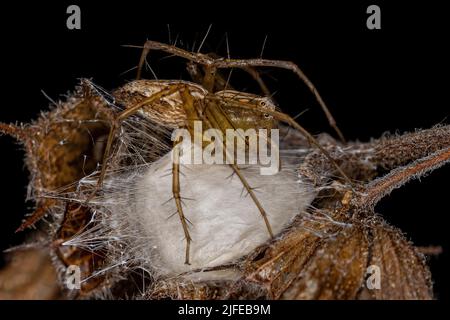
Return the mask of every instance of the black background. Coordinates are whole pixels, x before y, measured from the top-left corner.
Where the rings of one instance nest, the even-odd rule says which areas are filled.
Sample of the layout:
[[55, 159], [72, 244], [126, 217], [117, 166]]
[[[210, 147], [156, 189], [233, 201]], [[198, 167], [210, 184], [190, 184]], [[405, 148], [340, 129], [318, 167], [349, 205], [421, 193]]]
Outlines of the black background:
[[[34, 4], [21, 2], [1, 7], [1, 94], [0, 122], [28, 122], [48, 108], [49, 102], [41, 90], [55, 100], [74, 88], [80, 77], [87, 77], [105, 88], [112, 89], [134, 78], [135, 72], [120, 74], [138, 64], [139, 49], [123, 48], [125, 44], [142, 45], [146, 39], [169, 42], [167, 23], [169, 22], [172, 42], [177, 35], [183, 46], [199, 45], [210, 23], [214, 23], [202, 51], [226, 54], [224, 34], [228, 34], [231, 56], [239, 58], [259, 57], [264, 39], [268, 35], [264, 58], [291, 60], [300, 66], [315, 84], [332, 111], [340, 127], [348, 139], [366, 141], [387, 132], [404, 132], [448, 122], [449, 109], [448, 98], [449, 75], [448, 18], [439, 1], [418, 3], [396, 1], [396, 5], [379, 1], [334, 3], [320, 2], [263, 2], [188, 2], [127, 1], [118, 3], [77, 1], [42, 1]], [[417, 245], [441, 245], [445, 249], [442, 255], [430, 259], [438, 299], [449, 299], [446, 270], [448, 270], [448, 187], [446, 183], [450, 170], [448, 166], [394, 192], [376, 208], [390, 222], [401, 229]], [[24, 214], [32, 209], [32, 203], [23, 203], [28, 175], [22, 163], [23, 154], [11, 138], [0, 137], [2, 169], [0, 179], [1, 197], [0, 250], [19, 243], [25, 235], [14, 233]], [[332, 132], [313, 97], [300, 81], [286, 71], [265, 70], [266, 79], [282, 109], [293, 115], [307, 108], [309, 110], [298, 119], [311, 133]], [[159, 78], [187, 78], [182, 61], [176, 58], [160, 59], [163, 55], [153, 55], [149, 60]], [[369, 4], [379, 4], [382, 12], [382, 30], [366, 29], [366, 9]], [[78, 4], [81, 8], [81, 30], [67, 30], [66, 25], [68, 4]], [[256, 89], [249, 78], [237, 75], [234, 82], [240, 90]]]

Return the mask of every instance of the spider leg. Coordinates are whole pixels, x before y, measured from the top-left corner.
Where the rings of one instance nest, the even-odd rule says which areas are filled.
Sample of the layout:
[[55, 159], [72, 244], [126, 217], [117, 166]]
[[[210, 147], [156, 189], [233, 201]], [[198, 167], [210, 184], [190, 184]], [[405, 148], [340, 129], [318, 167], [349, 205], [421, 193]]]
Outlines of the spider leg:
[[210, 92], [213, 92], [214, 87], [216, 78], [217, 68], [213, 65], [209, 65], [204, 67], [204, 75], [203, 79], [202, 84], [203, 87]]
[[217, 69], [226, 68], [246, 68], [250, 66], [253, 67], [274, 67], [289, 70], [298, 76], [306, 85], [313, 94], [321, 107], [326, 116], [330, 126], [333, 128], [342, 142], [345, 142], [345, 139], [341, 131], [338, 127], [334, 118], [322, 98], [317, 89], [314, 85], [299, 67], [294, 63], [290, 61], [277, 60], [257, 59], [248, 59], [244, 60], [236, 59], [224, 59], [220, 60], [215, 60], [214, 64]]
[[[226, 115], [219, 105], [214, 102], [216, 101], [212, 101], [205, 110], [206, 117], [204, 119], [209, 128], [219, 128], [223, 133], [227, 129], [234, 128], [233, 124]], [[239, 178], [248, 193], [257, 207], [263, 219], [269, 234], [272, 239], [274, 237], [273, 232], [265, 210], [256, 196], [253, 190], [239, 168], [234, 162], [230, 166]], [[224, 150], [228, 159], [235, 159], [234, 155], [230, 155], [226, 147], [224, 147]]]
[[[116, 132], [119, 128], [122, 121], [136, 113], [145, 106], [150, 104], [166, 96], [168, 96], [178, 91], [186, 91], [186, 84], [174, 84], [158, 92], [125, 110], [116, 117], [112, 124], [109, 134], [103, 157], [103, 160], [100, 175], [95, 188], [88, 198], [86, 202], [90, 201], [101, 187], [107, 170], [109, 157]], [[191, 238], [187, 226], [186, 219], [184, 215], [181, 203], [179, 175], [180, 176], [179, 161], [174, 161], [172, 169], [173, 177], [172, 185], [173, 195], [177, 208], [178, 215], [179, 214], [186, 240], [186, 254], [185, 263], [189, 265], [189, 253]], [[174, 156], [179, 157], [178, 149], [176, 146], [175, 149]]]
[[227, 106], [246, 109], [253, 110], [257, 112], [266, 113], [271, 115], [278, 120], [286, 123], [300, 132], [304, 136], [308, 139], [308, 141], [319, 149], [324, 155], [333, 165], [350, 186], [353, 186], [353, 182], [351, 180], [325, 148], [304, 128], [288, 115], [278, 111], [266, 110], [262, 110], [255, 106], [247, 103], [242, 102], [236, 103], [230, 102]]
[[[203, 79], [203, 75], [198, 65], [191, 61], [188, 61], [187, 66], [186, 64], [186, 69], [190, 76], [193, 82], [194, 81], [196, 83], [202, 83]], [[221, 82], [222, 77], [218, 74], [217, 77], [218, 77], [217, 82]]]
[[174, 156], [173, 160], [172, 173], [172, 188], [173, 198], [175, 201], [178, 214], [182, 225], [185, 238], [186, 242], [185, 257], [185, 264], [189, 265], [190, 264], [189, 260], [190, 256], [190, 244], [192, 240], [188, 229], [187, 220], [184, 214], [182, 206], [180, 191], [180, 166], [179, 162], [180, 158], [179, 147], [175, 145], [173, 155]]
[[265, 83], [260, 74], [257, 70], [251, 67], [246, 67], [242, 69], [249, 74], [258, 84], [262, 92], [266, 97], [270, 97], [273, 95]]
[[[273, 95], [272, 94], [257, 70], [254, 68], [250, 66], [242, 68], [240, 68], [244, 71], [249, 75], [256, 81], [260, 88], [262, 93], [267, 97], [271, 97]], [[220, 81], [223, 82], [222, 88], [218, 90], [233, 89], [229, 87], [228, 81]], [[208, 55], [215, 60], [224, 59], [218, 55], [214, 53], [209, 53]], [[222, 80], [218, 78], [220, 77], [216, 77], [216, 80]]]
[[[251, 76], [258, 84], [264, 96], [268, 97], [272, 97], [272, 94], [262, 78], [257, 70], [251, 67], [243, 68], [243, 70]], [[186, 68], [193, 81], [202, 85], [203, 81], [203, 74], [198, 67], [196, 63], [189, 61]], [[222, 74], [217, 72], [216, 74], [214, 91], [228, 90], [235, 90], [229, 83], [229, 79], [225, 79]]]
[[205, 88], [209, 90], [207, 86], [211, 86], [211, 83], [214, 83], [214, 76], [217, 69], [230, 68], [238, 68], [246, 70], [251, 67], [274, 67], [289, 70], [298, 76], [305, 84], [313, 94], [326, 116], [330, 126], [333, 128], [341, 140], [345, 143], [345, 138], [338, 127], [334, 118], [314, 85], [299, 67], [299, 66], [290, 61], [261, 59], [227, 59], [221, 58], [215, 59], [207, 55], [200, 53], [193, 53], [173, 46], [158, 42], [148, 40], [144, 45], [139, 64], [136, 78], [140, 79], [143, 67], [146, 57], [151, 50], [157, 50], [166, 52], [186, 59], [206, 67], [206, 73], [204, 81]]
[[231, 167], [236, 174], [238, 176], [244, 187], [250, 196], [260, 212], [261, 215], [263, 219], [269, 234], [272, 239], [274, 236], [270, 223], [268, 219], [266, 211], [264, 209], [255, 194], [253, 190], [255, 190], [249, 184], [246, 179], [242, 174], [241, 171], [238, 166], [234, 164], [230, 164]]
[[101, 187], [103, 183], [108, 166], [108, 162], [111, 151], [111, 148], [117, 131], [120, 127], [121, 122], [125, 119], [131, 116], [136, 113], [142, 108], [147, 105], [164, 97], [172, 94], [177, 91], [181, 90], [185, 88], [185, 84], [174, 84], [165, 89], [158, 92], [138, 103], [125, 110], [119, 114], [113, 122], [110, 129], [106, 145], [103, 156], [103, 159], [101, 167], [101, 171], [96, 186], [87, 199], [86, 202], [87, 203], [94, 197], [97, 192]]

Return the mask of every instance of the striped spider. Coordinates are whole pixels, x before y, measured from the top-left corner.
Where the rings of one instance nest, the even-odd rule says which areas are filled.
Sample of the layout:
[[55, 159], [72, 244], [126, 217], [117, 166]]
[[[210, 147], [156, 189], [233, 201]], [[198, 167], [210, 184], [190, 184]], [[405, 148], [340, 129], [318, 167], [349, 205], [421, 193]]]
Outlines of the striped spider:
[[[107, 171], [113, 144], [122, 122], [129, 117], [137, 114], [157, 122], [164, 127], [171, 129], [182, 128], [187, 129], [194, 137], [194, 122], [200, 121], [204, 129], [217, 129], [224, 133], [229, 129], [272, 129], [277, 121], [286, 123], [303, 134], [311, 144], [318, 148], [335, 167], [341, 176], [351, 186], [351, 182], [344, 172], [323, 147], [318, 143], [314, 137], [291, 117], [276, 108], [270, 97], [245, 93], [229, 89], [228, 82], [224, 82], [218, 70], [228, 68], [240, 68], [252, 75], [267, 95], [268, 91], [254, 67], [272, 67], [290, 70], [298, 76], [308, 87], [314, 95], [329, 121], [330, 126], [334, 128], [340, 138], [344, 139], [331, 114], [315, 87], [297, 65], [288, 61], [257, 59], [249, 59], [243, 60], [218, 58], [200, 53], [193, 53], [174, 46], [148, 40], [144, 45], [137, 73], [137, 79], [120, 88], [115, 95], [117, 99], [125, 108], [113, 116], [96, 188], [91, 193], [86, 200], [88, 204], [101, 188]], [[190, 73], [196, 83], [179, 80], [141, 80], [142, 69], [151, 50], [157, 50], [187, 59]], [[185, 264], [189, 264], [190, 244], [192, 240], [182, 204], [182, 190], [180, 190], [180, 164], [175, 160], [172, 167], [172, 192], [186, 241]], [[264, 221], [268, 234], [272, 239], [274, 235], [265, 210], [258, 199], [253, 188], [242, 174], [234, 155], [225, 154], [234, 160], [228, 165], [239, 178], [244, 188], [253, 201]], [[23, 228], [37, 221], [40, 213], [24, 223]], [[199, 71], [198, 65], [203, 67], [203, 72]]]

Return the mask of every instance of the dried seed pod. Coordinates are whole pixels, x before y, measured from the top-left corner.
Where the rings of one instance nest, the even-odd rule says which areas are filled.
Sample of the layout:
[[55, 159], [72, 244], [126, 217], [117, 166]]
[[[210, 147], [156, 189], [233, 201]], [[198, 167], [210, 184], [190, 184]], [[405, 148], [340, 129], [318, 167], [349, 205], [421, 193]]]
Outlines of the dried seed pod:
[[[104, 135], [108, 133], [110, 110], [106, 108], [106, 102], [100, 95], [96, 94], [88, 81], [83, 81], [73, 94], [68, 95], [67, 100], [52, 107], [51, 111], [43, 113], [38, 119], [30, 124], [20, 126], [0, 124], [0, 131], [15, 137], [25, 148], [26, 154], [25, 163], [31, 176], [28, 188], [28, 197], [36, 202], [36, 210], [19, 229], [23, 229], [36, 222], [43, 216], [47, 214], [54, 223], [41, 226], [48, 234], [47, 239], [38, 238], [37, 243], [47, 243], [47, 250], [53, 256], [56, 268], [60, 271], [60, 277], [64, 277], [64, 273], [68, 260], [62, 259], [63, 265], [59, 258], [67, 257], [69, 248], [60, 246], [61, 241], [81, 230], [88, 215], [78, 215], [74, 218], [69, 209], [65, 215], [66, 202], [46, 197], [57, 190], [74, 190], [77, 181], [93, 171], [102, 155], [102, 142]], [[69, 257], [84, 255], [76, 248]]]

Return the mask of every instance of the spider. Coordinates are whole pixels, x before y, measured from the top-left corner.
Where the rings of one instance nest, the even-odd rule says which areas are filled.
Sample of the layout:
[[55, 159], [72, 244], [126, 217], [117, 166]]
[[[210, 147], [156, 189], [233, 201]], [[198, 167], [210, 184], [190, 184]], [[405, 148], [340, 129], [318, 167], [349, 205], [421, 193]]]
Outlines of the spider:
[[[309, 143], [317, 147], [334, 166], [342, 177], [352, 187], [352, 182], [325, 149], [316, 140], [312, 135], [287, 114], [277, 110], [271, 98], [241, 92], [228, 89], [228, 82], [224, 83], [217, 70], [227, 68], [240, 68], [252, 75], [267, 95], [268, 91], [254, 67], [275, 67], [292, 71], [305, 83], [314, 95], [328, 119], [330, 126], [334, 128], [339, 137], [344, 140], [343, 136], [329, 110], [315, 87], [297, 65], [289, 61], [258, 59], [226, 59], [200, 53], [193, 53], [174, 46], [152, 41], [145, 41], [137, 72], [137, 79], [120, 88], [116, 94], [120, 103], [125, 106], [124, 110], [113, 116], [96, 187], [86, 199], [87, 204], [101, 188], [107, 171], [113, 143], [123, 120], [137, 114], [156, 121], [170, 129], [185, 128], [194, 136], [194, 121], [201, 121], [205, 129], [218, 129], [224, 133], [227, 129], [272, 128], [277, 120], [293, 127], [306, 137]], [[189, 60], [188, 69], [191, 75], [200, 84], [179, 80], [141, 80], [142, 69], [150, 50], [158, 50]], [[185, 256], [185, 264], [190, 264], [189, 252], [192, 239], [189, 232], [188, 221], [184, 214], [180, 186], [180, 163], [174, 160], [172, 168], [172, 192], [186, 241]], [[229, 165], [258, 209], [264, 222], [270, 237], [274, 235], [265, 211], [251, 186], [243, 175], [233, 155], [226, 155], [234, 159]], [[33, 215], [21, 228], [37, 221], [37, 216]], [[176, 142], [174, 145], [175, 157], [180, 157]], [[198, 64], [204, 68], [204, 75], [197, 69]], [[218, 87], [223, 89], [216, 91]]]

